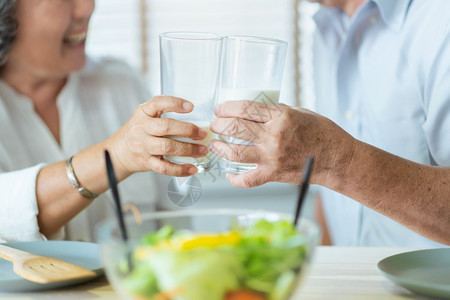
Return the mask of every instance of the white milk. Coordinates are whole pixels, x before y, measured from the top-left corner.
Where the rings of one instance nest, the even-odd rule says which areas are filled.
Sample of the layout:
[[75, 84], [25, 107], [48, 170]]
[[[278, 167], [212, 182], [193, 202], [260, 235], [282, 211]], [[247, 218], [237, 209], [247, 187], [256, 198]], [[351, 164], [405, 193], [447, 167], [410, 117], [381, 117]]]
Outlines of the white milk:
[[219, 103], [226, 101], [251, 100], [250, 101], [262, 102], [268, 104], [278, 104], [280, 91], [278, 90], [269, 90], [247, 89], [242, 89], [224, 88], [220, 90], [219, 97]]

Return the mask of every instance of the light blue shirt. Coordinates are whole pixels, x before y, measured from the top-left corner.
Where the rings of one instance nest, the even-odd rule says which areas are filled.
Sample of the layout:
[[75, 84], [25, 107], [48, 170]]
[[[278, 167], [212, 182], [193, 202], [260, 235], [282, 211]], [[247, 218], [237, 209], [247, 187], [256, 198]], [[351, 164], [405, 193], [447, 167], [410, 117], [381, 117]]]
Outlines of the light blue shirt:
[[[317, 27], [314, 49], [314, 70], [317, 112], [333, 120], [356, 138], [391, 153], [416, 162], [431, 165], [450, 166], [450, 0], [367, 0], [351, 18], [335, 8], [322, 7], [315, 16]], [[417, 234], [396, 222], [350, 199], [329, 190], [323, 189], [324, 209], [333, 242], [337, 245], [435, 247], [440, 245]]]

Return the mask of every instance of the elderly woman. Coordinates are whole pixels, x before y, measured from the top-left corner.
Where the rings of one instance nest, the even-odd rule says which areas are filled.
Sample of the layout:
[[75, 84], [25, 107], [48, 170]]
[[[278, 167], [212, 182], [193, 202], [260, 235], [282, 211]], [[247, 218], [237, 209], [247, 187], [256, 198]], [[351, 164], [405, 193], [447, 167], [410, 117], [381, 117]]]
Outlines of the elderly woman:
[[121, 183], [123, 200], [153, 208], [155, 204], [156, 186], [154, 182], [156, 174], [151, 171], [174, 176], [187, 176], [197, 173], [194, 165], [178, 165], [165, 161], [161, 156], [170, 155], [199, 157], [208, 153], [205, 146], [178, 142], [164, 137], [171, 135], [203, 139], [207, 134], [195, 125], [160, 117], [163, 112], [189, 113], [194, 106], [186, 100], [170, 97], [156, 97], [143, 104], [149, 97], [145, 86], [139, 77], [123, 63], [111, 60], [92, 61], [86, 57], [85, 44], [89, 20], [94, 8], [94, 0], [1, 0], [0, 5], [0, 229], [0, 241], [31, 240], [63, 237], [65, 228], [66, 238], [92, 240], [92, 226], [112, 212], [110, 201], [104, 193], [108, 188], [103, 150], [110, 150], [117, 178]]

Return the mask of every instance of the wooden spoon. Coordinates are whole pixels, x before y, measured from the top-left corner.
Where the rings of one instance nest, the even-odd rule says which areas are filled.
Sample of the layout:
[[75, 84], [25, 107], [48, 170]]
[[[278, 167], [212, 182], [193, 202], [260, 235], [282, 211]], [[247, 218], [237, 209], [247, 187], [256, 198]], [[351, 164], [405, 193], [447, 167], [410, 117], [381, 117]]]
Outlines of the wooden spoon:
[[96, 276], [95, 272], [86, 269], [73, 264], [68, 263], [55, 258], [40, 256], [36, 255], [0, 244], [0, 257], [12, 262], [14, 272], [27, 280], [42, 284], [77, 279], [92, 277]]

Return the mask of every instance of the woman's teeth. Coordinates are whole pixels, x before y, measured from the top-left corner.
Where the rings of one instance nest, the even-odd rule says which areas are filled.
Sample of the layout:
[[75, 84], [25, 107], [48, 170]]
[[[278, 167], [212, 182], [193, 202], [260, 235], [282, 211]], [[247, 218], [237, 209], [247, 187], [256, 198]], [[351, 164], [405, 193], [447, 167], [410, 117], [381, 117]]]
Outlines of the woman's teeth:
[[77, 45], [85, 41], [86, 37], [86, 33], [82, 33], [78, 34], [75, 34], [67, 36], [64, 37], [64, 43], [71, 45]]

